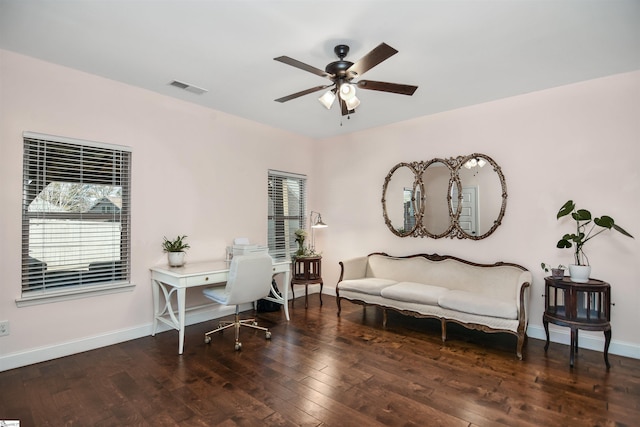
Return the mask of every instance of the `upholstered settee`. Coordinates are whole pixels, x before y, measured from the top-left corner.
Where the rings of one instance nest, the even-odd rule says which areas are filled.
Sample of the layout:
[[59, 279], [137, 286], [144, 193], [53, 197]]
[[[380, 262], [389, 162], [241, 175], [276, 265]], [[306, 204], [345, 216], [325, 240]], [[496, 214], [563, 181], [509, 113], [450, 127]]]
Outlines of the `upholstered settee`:
[[395, 258], [384, 253], [374, 253], [369, 255], [340, 262], [341, 272], [336, 288], [338, 311], [340, 316], [342, 300], [348, 300], [354, 303], [379, 306], [383, 309], [383, 325], [386, 326], [387, 316], [386, 309], [392, 309], [406, 315], [439, 319], [441, 323], [442, 341], [446, 340], [447, 322], [454, 322], [467, 328], [489, 332], [505, 332], [517, 336], [517, 357], [521, 359], [528, 321], [527, 312], [532, 274], [520, 265], [502, 262], [491, 264], [478, 264], [451, 256], [420, 254]]

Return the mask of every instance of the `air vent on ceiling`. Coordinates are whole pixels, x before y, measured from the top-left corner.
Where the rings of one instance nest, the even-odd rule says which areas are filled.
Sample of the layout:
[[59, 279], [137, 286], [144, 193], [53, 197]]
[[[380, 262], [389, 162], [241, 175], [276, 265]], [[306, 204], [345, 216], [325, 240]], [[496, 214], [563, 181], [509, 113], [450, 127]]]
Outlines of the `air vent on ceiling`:
[[198, 95], [208, 92], [207, 90], [190, 84], [175, 80], [169, 83], [169, 85], [185, 90]]

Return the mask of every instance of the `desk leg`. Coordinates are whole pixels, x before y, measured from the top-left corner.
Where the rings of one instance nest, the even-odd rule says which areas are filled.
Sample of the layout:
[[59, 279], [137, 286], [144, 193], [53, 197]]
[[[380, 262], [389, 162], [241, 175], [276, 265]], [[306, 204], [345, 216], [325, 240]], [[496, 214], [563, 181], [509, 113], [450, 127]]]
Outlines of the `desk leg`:
[[157, 331], [158, 321], [158, 316], [160, 315], [159, 308], [159, 292], [160, 294], [159, 284], [155, 280], [151, 280], [153, 301], [154, 313], [152, 333], [151, 335], [154, 337]]
[[178, 312], [179, 341], [179, 354], [183, 354], [184, 342], [185, 318], [186, 305], [185, 307], [186, 288], [179, 288], [177, 292]]
[[284, 304], [283, 302], [284, 307], [285, 315], [287, 321], [291, 320], [290, 319], [288, 307], [288, 290], [290, 286], [290, 273], [289, 271], [285, 271], [284, 276], [284, 282], [283, 280], [284, 285], [283, 287], [284, 289], [283, 294]]

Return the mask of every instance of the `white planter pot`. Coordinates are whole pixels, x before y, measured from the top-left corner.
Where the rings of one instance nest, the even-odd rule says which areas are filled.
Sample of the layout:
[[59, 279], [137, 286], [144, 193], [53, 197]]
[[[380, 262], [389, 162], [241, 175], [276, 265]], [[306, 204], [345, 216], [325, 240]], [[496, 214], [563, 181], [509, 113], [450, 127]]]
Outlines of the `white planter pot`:
[[184, 263], [185, 252], [168, 252], [168, 260], [169, 266], [175, 267], [179, 267], [185, 264]]
[[571, 264], [573, 265], [569, 265], [569, 269], [571, 281], [578, 283], [588, 283], [591, 271], [591, 266], [575, 265]]

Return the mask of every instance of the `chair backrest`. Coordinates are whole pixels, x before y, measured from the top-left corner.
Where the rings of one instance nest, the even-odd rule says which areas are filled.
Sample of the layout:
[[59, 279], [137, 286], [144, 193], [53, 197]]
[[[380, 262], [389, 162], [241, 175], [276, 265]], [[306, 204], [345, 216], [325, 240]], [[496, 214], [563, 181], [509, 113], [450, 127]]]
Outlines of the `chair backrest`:
[[225, 290], [229, 294], [227, 304], [232, 305], [252, 302], [267, 296], [270, 292], [273, 273], [272, 257], [266, 253], [256, 253], [258, 254], [240, 255], [234, 256], [231, 262], [229, 274]]

